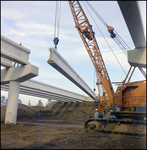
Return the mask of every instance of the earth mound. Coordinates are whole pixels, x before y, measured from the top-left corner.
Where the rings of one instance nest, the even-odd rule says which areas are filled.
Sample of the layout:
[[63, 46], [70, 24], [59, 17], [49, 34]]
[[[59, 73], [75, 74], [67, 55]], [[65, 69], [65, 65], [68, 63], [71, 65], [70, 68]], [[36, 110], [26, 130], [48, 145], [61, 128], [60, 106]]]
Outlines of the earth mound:
[[[86, 117], [83, 119], [88, 119], [92, 116], [94, 115], [95, 107], [96, 109], [98, 105], [97, 102], [66, 102], [56, 101], [58, 102], [53, 102], [44, 107], [40, 106], [27, 106], [23, 104], [18, 104], [17, 121], [27, 120], [40, 119], [60, 120], [81, 120], [82, 118], [83, 109], [85, 111]], [[1, 106], [1, 121], [4, 121], [5, 119], [6, 106]]]

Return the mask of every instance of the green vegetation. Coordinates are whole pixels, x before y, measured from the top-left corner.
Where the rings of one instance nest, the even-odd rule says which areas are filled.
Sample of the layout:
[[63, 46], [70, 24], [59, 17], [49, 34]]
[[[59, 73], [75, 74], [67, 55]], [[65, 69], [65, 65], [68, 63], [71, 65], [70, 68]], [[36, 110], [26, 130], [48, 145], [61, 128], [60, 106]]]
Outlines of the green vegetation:
[[41, 100], [39, 100], [37, 106], [43, 106], [43, 104]]
[[29, 99], [28, 106], [31, 106], [30, 100]]

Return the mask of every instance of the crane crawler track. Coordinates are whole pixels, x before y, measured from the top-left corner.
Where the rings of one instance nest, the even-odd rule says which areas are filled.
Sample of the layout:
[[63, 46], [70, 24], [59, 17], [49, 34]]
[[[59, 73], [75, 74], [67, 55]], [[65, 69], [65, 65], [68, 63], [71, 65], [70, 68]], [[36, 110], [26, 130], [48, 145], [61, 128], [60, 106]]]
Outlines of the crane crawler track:
[[100, 118], [96, 119], [90, 119], [85, 122], [84, 127], [87, 133], [89, 131], [94, 131], [106, 133], [120, 134], [129, 135], [146, 135], [146, 121], [142, 120], [143, 121], [137, 120], [127, 120], [115, 119], [111, 119]]
[[132, 133], [118, 132], [109, 131], [95, 130], [96, 132], [110, 134], [117, 134], [118, 136], [118, 134], [122, 135], [126, 135], [140, 138], [143, 136], [146, 136], [146, 134], [142, 134]]

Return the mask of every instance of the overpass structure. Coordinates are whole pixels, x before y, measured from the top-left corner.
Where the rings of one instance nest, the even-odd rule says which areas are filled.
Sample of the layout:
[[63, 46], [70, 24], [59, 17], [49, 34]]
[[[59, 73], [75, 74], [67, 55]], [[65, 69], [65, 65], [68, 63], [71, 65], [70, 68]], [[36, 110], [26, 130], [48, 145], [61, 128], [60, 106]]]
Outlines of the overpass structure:
[[[32, 80], [28, 80], [24, 82], [20, 83], [20, 92], [18, 93], [22, 94], [36, 97], [46, 98], [44, 99], [49, 99], [49, 98], [53, 100], [66, 101], [78, 101], [82, 102], [86, 100], [86, 97], [82, 95], [69, 91], [53, 86], [47, 84], [34, 80], [30, 79]], [[8, 91], [9, 87], [9, 85], [8, 84], [5, 84], [1, 85], [1, 90], [6, 91]]]
[[18, 102], [20, 83], [30, 79], [38, 75], [38, 70], [39, 68], [29, 63], [29, 58], [30, 50], [8, 39], [3, 36], [1, 36], [1, 66], [7, 67], [5, 69], [1, 69], [1, 85], [8, 84], [9, 84], [8, 93], [8, 99], [7, 103], [5, 119], [5, 123], [8, 124], [12, 123], [16, 124], [17, 115], [18, 103]]
[[[65, 101], [78, 101], [82, 102], [86, 100], [91, 100], [96, 99], [96, 97], [94, 93], [88, 86], [78, 75], [67, 63], [63, 62], [61, 67], [65, 66], [69, 66], [69, 67], [64, 68], [66, 70], [70, 68], [70, 73], [71, 71], [73, 76], [71, 80], [76, 81], [75, 84], [79, 86], [82, 90], [90, 96], [91, 97], [86, 97], [82, 95], [69, 91], [53, 86], [33, 80], [29, 80], [32, 78], [38, 75], [38, 70], [39, 68], [29, 63], [29, 58], [30, 50], [8, 39], [3, 36], [1, 36], [1, 66], [6, 67], [5, 69], [1, 69], [1, 90], [6, 91], [8, 91], [8, 99], [6, 111], [5, 123], [7, 124], [12, 123], [16, 124], [17, 114], [18, 104], [18, 100], [19, 94], [21, 94], [49, 99], [50, 98], [54, 100]], [[58, 61], [63, 60], [61, 56], [59, 54]]]
[[[53, 62], [50, 64], [59, 70], [62, 68], [62, 72], [64, 72], [68, 71], [70, 75], [69, 79], [71, 80], [87, 94], [91, 97], [86, 97], [82, 95], [66, 90], [37, 81], [33, 80], [28, 80], [30, 79], [29, 74], [30, 76], [29, 72], [34, 72], [35, 74], [37, 70], [36, 70], [35, 66], [29, 64], [28, 57], [29, 52], [31, 51], [6, 38], [2, 36], [1, 37], [1, 46], [2, 44], [1, 53], [1, 57], [2, 57], [1, 61], [1, 65], [5, 67], [6, 67], [6, 69], [2, 69], [1, 72], [1, 90], [8, 91], [9, 91], [9, 81], [18, 81], [23, 83], [20, 83], [19, 93], [22, 94], [27, 95], [44, 98], [48, 99], [50, 98], [54, 100], [69, 101], [84, 101], [88, 99], [90, 100], [95, 99], [93, 100], [97, 99], [94, 92], [89, 88], [89, 87], [72, 68], [56, 50], [54, 53], [55, 55], [54, 60], [58, 60], [58, 63], [53, 63]], [[17, 67], [15, 67], [16, 62], [17, 63]], [[49, 60], [51, 63], [51, 58]], [[22, 66], [19, 65], [21, 64]]]

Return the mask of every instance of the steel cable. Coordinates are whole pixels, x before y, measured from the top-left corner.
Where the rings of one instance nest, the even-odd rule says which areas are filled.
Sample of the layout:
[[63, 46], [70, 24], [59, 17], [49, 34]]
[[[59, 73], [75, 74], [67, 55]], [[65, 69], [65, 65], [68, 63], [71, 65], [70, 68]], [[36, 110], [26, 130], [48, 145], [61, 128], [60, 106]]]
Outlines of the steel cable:
[[59, 39], [59, 34], [60, 22], [60, 17], [61, 13], [60, 15], [61, 11], [61, 0], [60, 3], [58, 16], [58, 25], [57, 36]]
[[[102, 17], [96, 12], [96, 10], [93, 8], [93, 6], [87, 1], [86, 2], [92, 10], [96, 15], [98, 17], [107, 29], [108, 26], [107, 23], [102, 19]], [[128, 48], [129, 49], [130, 49], [129, 46], [124, 42], [124, 40], [119, 36], [119, 34], [115, 31], [116, 34], [117, 34], [117, 36], [119, 36], [121, 40], [118, 41], [122, 45], [122, 47], [124, 47], [124, 43], [126, 45], [127, 48], [124, 48], [125, 51]], [[122, 40], [122, 42], [120, 42]], [[116, 42], [116, 41], [115, 41]], [[122, 43], [123, 42], [123, 43]]]
[[[59, 40], [59, 32], [60, 24], [60, 20], [61, 6], [61, 2], [58, 3], [58, 1], [56, 1], [56, 6], [55, 15], [55, 19], [54, 32], [54, 40], [53, 41], [55, 45], [56, 50], [57, 48], [57, 47]], [[60, 6], [58, 6], [59, 3]]]
[[55, 18], [54, 31], [54, 39], [56, 35], [56, 26], [57, 14], [57, 6], [58, 4], [56, 0], [56, 5], [55, 14]]
[[[89, 13], [91, 17], [95, 23], [97, 27], [102, 35], [106, 42], [113, 54], [116, 59], [121, 67], [125, 74], [126, 76], [126, 73], [119, 61], [113, 51], [111, 47], [102, 33], [100, 29], [94, 19], [89, 11], [84, 3], [83, 3], [85, 7]], [[106, 24], [106, 23], [105, 22], [105, 24]]]

